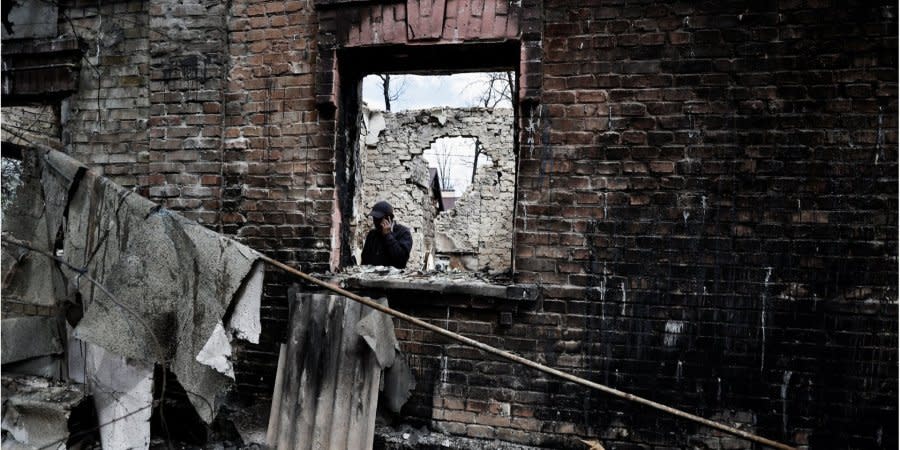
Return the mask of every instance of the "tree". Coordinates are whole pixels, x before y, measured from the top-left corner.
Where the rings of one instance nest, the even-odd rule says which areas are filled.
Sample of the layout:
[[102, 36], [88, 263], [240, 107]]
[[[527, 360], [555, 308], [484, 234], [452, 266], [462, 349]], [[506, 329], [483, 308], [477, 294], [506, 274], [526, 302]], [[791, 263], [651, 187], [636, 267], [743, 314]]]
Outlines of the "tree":
[[501, 102], [508, 101], [511, 105], [513, 101], [513, 94], [515, 87], [515, 80], [513, 71], [495, 72], [485, 73], [483, 79], [473, 83], [481, 86], [481, 92], [476, 98], [477, 105], [487, 108], [492, 108], [497, 107]]
[[451, 177], [452, 154], [451, 149], [447, 144], [447, 140], [443, 139], [439, 139], [433, 144], [431, 148], [433, 152], [436, 163], [438, 175], [440, 177], [441, 187], [441, 191], [449, 191], [454, 190], [454, 186]]
[[382, 90], [386, 111], [391, 111], [391, 102], [399, 99], [406, 90], [406, 77], [400, 77], [400, 82], [392, 91], [391, 84], [391, 74], [380, 74], [376, 76], [382, 81]]

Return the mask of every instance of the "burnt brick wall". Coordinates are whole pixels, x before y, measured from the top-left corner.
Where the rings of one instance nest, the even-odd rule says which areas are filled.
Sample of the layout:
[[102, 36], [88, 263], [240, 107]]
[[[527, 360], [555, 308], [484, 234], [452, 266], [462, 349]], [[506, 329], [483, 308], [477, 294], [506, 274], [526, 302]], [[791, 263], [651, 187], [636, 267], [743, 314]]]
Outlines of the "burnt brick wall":
[[[656, 2], [611, 0], [591, 6], [556, 1], [523, 5], [522, 97], [515, 248], [517, 281], [540, 283], [544, 296], [534, 304], [510, 305], [472, 299], [399, 300], [396, 305], [462, 333], [573, 373], [780, 439], [817, 448], [897, 447], [897, 7], [863, 2]], [[316, 271], [328, 268], [334, 200], [334, 119], [316, 109], [316, 92], [327, 107], [333, 63], [332, 42], [317, 43], [318, 16], [310, 1], [152, 1], [65, 4], [71, 27], [86, 40], [90, 65], [82, 65], [82, 88], [62, 114], [64, 143], [72, 153], [110, 176], [282, 260]], [[744, 443], [658, 413], [556, 381], [401, 325], [398, 333], [421, 382], [404, 415], [452, 433], [560, 447], [578, 447], [576, 437], [600, 438], [607, 447], [750, 447]], [[262, 343], [243, 349], [237, 371], [241, 393], [262, 398], [270, 395], [277, 349], [286, 316], [283, 274], [269, 273], [267, 282]], [[514, 324], [501, 327], [497, 310], [513, 311]]]
[[[519, 280], [543, 283], [547, 292], [539, 313], [522, 315], [525, 336], [536, 339], [536, 351], [526, 354], [620, 388], [704, 415], [739, 423], [772, 437], [819, 448], [897, 446], [897, 61], [896, 6], [865, 3], [746, 2], [609, 2], [586, 8], [577, 2], [545, 2], [542, 103], [529, 111], [531, 143], [523, 139], [517, 245]], [[544, 431], [565, 431], [651, 445], [733, 445], [732, 441], [713, 442], [712, 432], [547, 379], [522, 387], [538, 394], [530, 406]]]
[[[315, 106], [315, 65], [317, 24], [312, 1], [231, 1], [227, 19], [229, 59], [228, 76], [223, 106], [224, 120], [222, 183], [222, 229], [248, 245], [305, 271], [324, 271], [329, 268], [334, 182], [333, 119], [320, 115]], [[249, 345], [242, 350], [236, 373], [240, 394], [251, 397], [270, 398], [273, 388], [279, 342], [283, 342], [287, 317], [286, 286], [294, 280], [277, 270], [267, 271], [262, 315], [263, 331], [259, 345]]]
[[[60, 35], [79, 37], [85, 50], [78, 93], [62, 102], [62, 141], [67, 151], [124, 186], [132, 187], [157, 202], [307, 271], [323, 271], [329, 267], [333, 192], [333, 120], [319, 115], [314, 102], [316, 18], [311, 2], [142, 0], [109, 2], [71, 0], [60, 3]], [[237, 368], [239, 392], [253, 396], [270, 397], [278, 346], [286, 321], [285, 284], [290, 281], [277, 272], [268, 273], [264, 307], [264, 333], [260, 345], [243, 348]]]
[[144, 195], [168, 208], [179, 211], [190, 218], [206, 224], [219, 224], [223, 160], [222, 155], [222, 136], [224, 81], [227, 64], [226, 16], [227, 8], [223, 2], [208, 0], [151, 0], [149, 8], [150, 75], [149, 161], [147, 175], [141, 181]]
[[85, 53], [81, 63], [78, 92], [61, 103], [62, 141], [67, 151], [121, 185], [132, 187], [140, 183], [140, 178], [146, 174], [146, 164], [149, 159], [147, 136], [147, 125], [149, 113], [149, 53], [148, 2], [138, 0], [115, 2], [83, 1], [68, 0], [59, 3], [59, 35], [67, 37], [76, 37], [81, 40]]

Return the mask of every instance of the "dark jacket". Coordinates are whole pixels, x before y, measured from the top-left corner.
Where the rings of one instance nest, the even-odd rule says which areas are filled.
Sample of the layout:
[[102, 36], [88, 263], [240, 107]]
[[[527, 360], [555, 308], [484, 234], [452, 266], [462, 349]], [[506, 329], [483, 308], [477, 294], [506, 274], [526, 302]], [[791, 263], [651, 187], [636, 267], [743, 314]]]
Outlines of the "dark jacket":
[[395, 223], [392, 232], [384, 236], [380, 230], [374, 229], [367, 234], [361, 257], [361, 265], [367, 265], [392, 266], [398, 268], [405, 268], [409, 257], [412, 244], [412, 237], [408, 228], [402, 225]]

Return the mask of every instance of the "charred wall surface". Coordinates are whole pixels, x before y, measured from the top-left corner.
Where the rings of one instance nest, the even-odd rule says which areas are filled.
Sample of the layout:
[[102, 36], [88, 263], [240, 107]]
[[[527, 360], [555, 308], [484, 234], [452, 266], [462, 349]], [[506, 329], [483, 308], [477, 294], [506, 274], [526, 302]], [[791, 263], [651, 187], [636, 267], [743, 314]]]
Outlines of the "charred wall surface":
[[[314, 101], [316, 29], [312, 3], [305, 2], [231, 2], [147, 0], [115, 2], [59, 2], [57, 36], [39, 40], [4, 40], [5, 48], [51, 48], [54, 41], [72, 39], [72, 47], [81, 52], [76, 92], [60, 100], [56, 92], [37, 99], [48, 112], [58, 108], [56, 129], [65, 150], [121, 185], [129, 187], [159, 203], [285, 261], [313, 271], [328, 269], [334, 176], [331, 119], [319, 115]], [[236, 371], [247, 395], [271, 395], [278, 347], [287, 317], [286, 288], [277, 272], [269, 275], [263, 314], [267, 325], [259, 346], [246, 349]], [[29, 64], [40, 66], [42, 54], [36, 53]], [[14, 139], [4, 131], [4, 143]]]
[[60, 121], [56, 109], [51, 105], [42, 105], [38, 106], [9, 106], [2, 109], [2, 122], [3, 142], [24, 148], [34, 144], [57, 148], [61, 146], [60, 139]]
[[[516, 17], [522, 43], [520, 98], [514, 251], [517, 282], [541, 284], [540, 301], [511, 305], [477, 298], [419, 297], [397, 302], [407, 312], [578, 375], [786, 441], [815, 448], [897, 448], [897, 7], [863, 2], [603, 2], [589, 7], [577, 2], [523, 2], [521, 6], [489, 2], [496, 17]], [[358, 22], [335, 22], [340, 2], [268, 1], [188, 2], [148, 1], [60, 4], [60, 34], [75, 32], [86, 44], [79, 91], [63, 103], [60, 127], [64, 149], [118, 181], [279, 259], [312, 271], [327, 270], [335, 241], [337, 131], [334, 120], [336, 55], [345, 46], [378, 47], [365, 24], [386, 23], [363, 14]], [[575, 437], [601, 438], [605, 446], [750, 448], [746, 443], [527, 371], [398, 323], [398, 336], [421, 383], [403, 416], [454, 434], [560, 447], [579, 445]], [[287, 320], [283, 275], [268, 272], [261, 344], [243, 349], [236, 371], [242, 395], [263, 399], [271, 395], [277, 351]], [[444, 44], [455, 36], [432, 30], [395, 48]], [[390, 8], [392, 23], [404, 21], [411, 10], [399, 2]], [[460, 42], [484, 31], [454, 22]], [[501, 311], [512, 313], [513, 323], [501, 324]]]
[[61, 110], [62, 140], [68, 152], [123, 186], [133, 187], [148, 184], [150, 166], [148, 127], [150, 123], [149, 22], [149, 1], [103, 2], [67, 2], [60, 2], [58, 27], [60, 35], [76, 38], [84, 50], [78, 81], [78, 90], [60, 103]]
[[[526, 113], [533, 127], [527, 131], [518, 183], [522, 198], [516, 226], [519, 279], [549, 284], [541, 313], [523, 315], [522, 321], [536, 325], [525, 333], [548, 361], [602, 381], [712, 416], [726, 417], [788, 441], [820, 447], [895, 446], [897, 380], [897, 192], [896, 7], [858, 3], [813, 7], [806, 3], [606, 3], [593, 7], [550, 1], [545, 3], [543, 103]], [[577, 395], [555, 381], [534, 384], [540, 400], [533, 409], [536, 419], [557, 423], [542, 429], [560, 431], [566, 422], [589, 433], [614, 434], [613, 423], [624, 423], [629, 440], [651, 443], [670, 440], [666, 433], [677, 429], [682, 446], [705, 432], [593, 394]]]

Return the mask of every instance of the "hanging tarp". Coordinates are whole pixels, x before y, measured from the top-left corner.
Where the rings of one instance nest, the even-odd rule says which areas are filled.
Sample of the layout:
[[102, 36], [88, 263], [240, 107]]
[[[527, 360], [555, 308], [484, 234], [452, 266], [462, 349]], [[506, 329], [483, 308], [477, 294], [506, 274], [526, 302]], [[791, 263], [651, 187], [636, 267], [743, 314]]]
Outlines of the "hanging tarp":
[[8, 260], [17, 264], [16, 270], [4, 274], [4, 285], [8, 282], [21, 302], [56, 305], [70, 286], [77, 288], [85, 308], [84, 315], [74, 330], [74, 337], [97, 346], [114, 355], [146, 363], [165, 362], [178, 379], [201, 418], [210, 423], [217, 412], [219, 401], [234, 381], [231, 341], [236, 338], [257, 342], [260, 330], [259, 305], [262, 288], [262, 267], [257, 262], [258, 254], [245, 246], [166, 209], [94, 173], [63, 153], [48, 149], [28, 152], [34, 161], [3, 228], [12, 237], [54, 255], [58, 230], [64, 226], [61, 258], [107, 289], [108, 295], [86, 277], [60, 268], [59, 264], [45, 256], [4, 245], [4, 266]]

